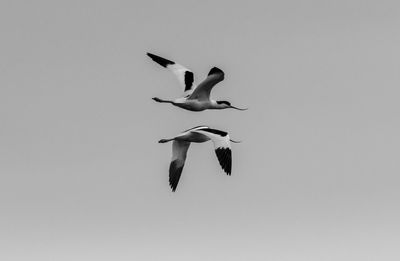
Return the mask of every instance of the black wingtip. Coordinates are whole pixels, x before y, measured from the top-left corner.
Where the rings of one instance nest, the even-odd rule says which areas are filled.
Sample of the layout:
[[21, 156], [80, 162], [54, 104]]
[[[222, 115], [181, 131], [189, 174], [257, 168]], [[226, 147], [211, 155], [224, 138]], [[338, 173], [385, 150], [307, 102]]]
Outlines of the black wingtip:
[[172, 192], [175, 192], [182, 172], [183, 166], [183, 165], [178, 167], [178, 162], [174, 160], [174, 161], [171, 162], [169, 170], [169, 184], [172, 190]]
[[177, 183], [173, 183], [170, 178], [170, 183], [169, 184], [171, 188], [172, 192], [175, 192], [177, 187]]
[[172, 187], [174, 186], [170, 184], [170, 186], [172, 190], [172, 192], [175, 192], [176, 191], [176, 187]]
[[175, 64], [175, 62], [169, 60], [153, 54], [148, 52], [146, 54], [154, 61], [161, 65], [161, 66], [165, 67], [169, 66], [167, 65]]
[[222, 74], [223, 76], [224, 72], [222, 70], [216, 67], [214, 67], [209, 71], [208, 76], [214, 74]]
[[231, 176], [232, 158], [232, 154], [230, 149], [229, 148], [225, 148], [221, 147], [215, 150], [220, 165], [227, 175]]

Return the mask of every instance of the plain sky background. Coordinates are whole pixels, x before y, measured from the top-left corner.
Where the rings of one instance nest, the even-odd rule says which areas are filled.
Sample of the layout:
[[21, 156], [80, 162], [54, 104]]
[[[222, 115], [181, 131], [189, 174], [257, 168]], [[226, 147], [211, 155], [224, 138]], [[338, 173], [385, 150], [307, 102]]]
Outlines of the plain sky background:
[[[86, 260], [255, 260], [305, 261], [336, 260], [400, 260], [400, 219], [399, 115], [400, 75], [400, 4], [396, 1], [295, 1], [149, 1], [14, 1], [2, 0], [0, 7], [0, 259], [9, 261]], [[201, 81], [212, 66], [218, 66], [226, 72], [225, 80], [217, 85], [212, 94], [214, 98], [232, 101], [233, 105], [251, 108], [244, 112], [229, 110], [195, 113], [152, 101], [151, 97], [171, 98], [181, 94], [174, 76], [147, 58], [145, 52], [151, 52], [179, 62], [194, 71], [197, 82]], [[168, 185], [168, 170], [171, 154], [171, 144], [157, 144], [158, 140], [201, 124], [228, 131], [233, 139], [244, 141], [233, 145], [233, 168], [231, 178], [223, 173], [212, 150], [212, 143], [191, 145], [177, 193], [172, 193]]]

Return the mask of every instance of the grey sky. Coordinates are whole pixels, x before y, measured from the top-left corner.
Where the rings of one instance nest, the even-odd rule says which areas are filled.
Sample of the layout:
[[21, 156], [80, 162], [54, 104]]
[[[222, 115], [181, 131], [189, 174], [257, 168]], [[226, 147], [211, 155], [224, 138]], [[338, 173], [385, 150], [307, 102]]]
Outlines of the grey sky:
[[[399, 102], [400, 70], [400, 4], [395, 1], [287, 1], [109, 1], [1, 1], [0, 6], [0, 210], [0, 260], [220, 260], [399, 260], [400, 227], [398, 158], [400, 143]], [[251, 108], [244, 112], [226, 110], [195, 113], [151, 101], [152, 97], [170, 98], [179, 94], [180, 88], [172, 75], [154, 63], [144, 54], [149, 51], [176, 61], [194, 70], [197, 81], [201, 81], [213, 65], [225, 70], [226, 78], [213, 90], [213, 97], [228, 100], [238, 106]], [[201, 124], [229, 131], [232, 138], [245, 142], [233, 145], [233, 165], [231, 178], [223, 173], [209, 143], [191, 145], [177, 193], [172, 193], [168, 185], [168, 167], [171, 155], [171, 144], [158, 144], [157, 140]]]

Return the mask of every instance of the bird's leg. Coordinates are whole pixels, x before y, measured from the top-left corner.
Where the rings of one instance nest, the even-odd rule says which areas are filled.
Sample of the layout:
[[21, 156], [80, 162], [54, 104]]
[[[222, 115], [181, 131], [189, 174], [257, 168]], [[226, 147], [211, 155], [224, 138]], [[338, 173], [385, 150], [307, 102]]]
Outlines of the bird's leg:
[[172, 139], [162, 139], [157, 142], [159, 143], [164, 143], [174, 140], [174, 138], [170, 138]]
[[151, 99], [155, 100], [154, 101], [161, 103], [173, 103], [173, 101], [165, 100], [155, 97]]

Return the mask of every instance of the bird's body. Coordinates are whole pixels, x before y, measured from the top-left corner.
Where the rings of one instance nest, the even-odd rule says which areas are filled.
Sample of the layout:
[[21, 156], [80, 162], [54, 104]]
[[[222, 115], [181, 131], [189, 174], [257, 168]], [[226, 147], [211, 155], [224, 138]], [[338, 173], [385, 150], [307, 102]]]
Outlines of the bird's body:
[[179, 98], [175, 100], [173, 104], [178, 107], [188, 110], [195, 111], [202, 111], [207, 109], [211, 109], [210, 103], [206, 102], [201, 102], [197, 100], [191, 100], [184, 98]]
[[166, 100], [154, 97], [153, 100], [163, 103], [170, 103], [181, 108], [192, 111], [202, 111], [208, 109], [222, 109], [231, 108], [239, 110], [245, 110], [233, 106], [227, 101], [217, 101], [210, 98], [210, 94], [213, 87], [218, 83], [224, 79], [224, 72], [220, 69], [216, 67], [213, 67], [208, 74], [207, 78], [198, 85], [195, 84], [193, 72], [181, 65], [174, 62], [148, 52], [147, 54], [152, 60], [171, 71], [178, 79], [184, 90], [183, 96], [172, 100]]
[[220, 106], [216, 101], [212, 100], [207, 101], [203, 101], [188, 99], [188, 97], [180, 97], [182, 98], [178, 98], [171, 101], [167, 100], [163, 100], [159, 98], [153, 98], [153, 101], [154, 100], [161, 103], [170, 103], [177, 107], [179, 107], [188, 110], [197, 112], [209, 109], [223, 109], [224, 105]]
[[228, 132], [221, 131], [204, 126], [199, 126], [185, 131], [178, 135], [169, 139], [161, 139], [158, 143], [165, 143], [173, 140], [172, 153], [172, 158], [169, 170], [169, 180], [172, 190], [175, 191], [181, 175], [183, 167], [185, 163], [187, 151], [191, 143], [202, 143], [211, 140], [213, 141], [216, 155], [220, 164], [220, 165], [227, 175], [231, 175], [232, 157], [230, 146], [230, 142], [236, 142], [229, 138]]

